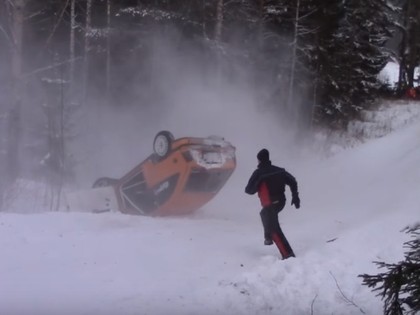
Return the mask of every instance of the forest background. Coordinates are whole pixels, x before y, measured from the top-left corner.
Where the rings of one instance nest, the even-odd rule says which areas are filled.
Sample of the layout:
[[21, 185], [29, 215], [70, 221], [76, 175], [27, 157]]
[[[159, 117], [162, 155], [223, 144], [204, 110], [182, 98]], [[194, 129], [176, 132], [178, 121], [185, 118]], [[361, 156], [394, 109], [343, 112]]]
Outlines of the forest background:
[[[374, 107], [380, 99], [403, 97], [408, 89], [418, 86], [419, 79], [414, 70], [420, 65], [420, 2], [413, 0], [330, 1], [320, 0], [212, 0], [154, 0], [1, 0], [0, 8], [0, 197], [17, 178], [45, 179], [59, 197], [61, 187], [75, 183], [74, 167], [82, 158], [79, 153], [89, 151], [89, 143], [81, 144], [86, 137], [84, 131], [93, 116], [124, 111], [137, 114], [145, 121], [170, 109], [183, 96], [191, 94], [197, 81], [214, 93], [234, 91], [255, 104], [258, 110], [269, 111], [277, 122], [296, 133], [296, 139], [302, 139], [319, 129], [342, 130], [365, 109]], [[378, 74], [391, 59], [401, 65], [397, 87], [391, 87], [378, 80]], [[51, 208], [58, 207], [59, 201], [54, 201]], [[228, 110], [241, 111], [236, 107]], [[199, 104], [200, 96], [194, 99]]]

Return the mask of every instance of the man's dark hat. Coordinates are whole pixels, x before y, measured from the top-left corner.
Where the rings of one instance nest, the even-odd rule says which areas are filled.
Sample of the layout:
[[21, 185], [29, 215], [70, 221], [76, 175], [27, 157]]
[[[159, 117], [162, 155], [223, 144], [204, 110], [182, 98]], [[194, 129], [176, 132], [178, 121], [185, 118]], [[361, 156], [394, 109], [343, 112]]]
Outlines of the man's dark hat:
[[269, 151], [267, 149], [263, 149], [259, 151], [257, 155], [257, 158], [260, 162], [269, 161]]

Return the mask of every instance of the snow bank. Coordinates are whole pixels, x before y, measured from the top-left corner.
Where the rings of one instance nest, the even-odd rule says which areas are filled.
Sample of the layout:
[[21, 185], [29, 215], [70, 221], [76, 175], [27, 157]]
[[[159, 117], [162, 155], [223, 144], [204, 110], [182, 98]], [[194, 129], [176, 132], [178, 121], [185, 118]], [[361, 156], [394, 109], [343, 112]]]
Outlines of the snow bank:
[[401, 100], [399, 101], [385, 101], [377, 108], [373, 110], [363, 110], [361, 113], [361, 120], [356, 120], [352, 121], [348, 124], [347, 129], [341, 132], [325, 131], [317, 132], [314, 137], [314, 142], [312, 148], [328, 156], [334, 155], [343, 150], [357, 146], [367, 141], [385, 136], [406, 126], [420, 119], [420, 102], [408, 100]]

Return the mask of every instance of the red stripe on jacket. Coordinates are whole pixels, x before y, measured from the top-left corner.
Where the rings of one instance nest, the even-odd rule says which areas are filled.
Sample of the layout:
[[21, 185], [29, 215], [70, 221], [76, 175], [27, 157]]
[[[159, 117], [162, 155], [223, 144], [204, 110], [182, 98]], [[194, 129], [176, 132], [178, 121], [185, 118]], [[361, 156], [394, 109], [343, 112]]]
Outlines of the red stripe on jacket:
[[289, 253], [285, 245], [279, 235], [275, 232], [273, 232], [272, 235], [272, 240], [274, 241], [278, 248], [283, 258], [289, 257], [288, 256], [292, 253]]
[[271, 199], [270, 199], [268, 187], [265, 182], [262, 182], [258, 190], [258, 195], [262, 206], [265, 207], [271, 205]]

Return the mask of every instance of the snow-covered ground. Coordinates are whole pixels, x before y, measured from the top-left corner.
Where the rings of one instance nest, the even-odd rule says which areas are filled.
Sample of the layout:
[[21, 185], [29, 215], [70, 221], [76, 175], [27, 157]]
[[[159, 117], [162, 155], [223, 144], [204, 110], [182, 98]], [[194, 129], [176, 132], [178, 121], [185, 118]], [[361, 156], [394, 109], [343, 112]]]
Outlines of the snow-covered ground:
[[[398, 100], [379, 100], [374, 109], [362, 110], [360, 120], [355, 120], [350, 122], [345, 130], [339, 131], [319, 130], [316, 134], [311, 147], [328, 156], [335, 154], [350, 147], [355, 147], [368, 140], [385, 136], [390, 133], [398, 129], [419, 119], [420, 115], [420, 107], [418, 101], [407, 99], [402, 99]], [[399, 65], [395, 60], [391, 60], [385, 66], [378, 75], [378, 79], [384, 84], [388, 85], [390, 89], [396, 89], [399, 78]], [[420, 76], [420, 68], [415, 68], [415, 77]]]
[[[381, 138], [370, 140], [351, 149], [340, 151], [328, 159], [305, 154], [299, 157], [287, 158], [282, 150], [272, 143], [270, 149], [274, 163], [286, 167], [299, 181], [302, 206], [298, 211], [288, 204], [280, 215], [281, 224], [297, 256], [282, 262], [275, 246], [264, 246], [257, 197], [243, 194], [244, 186], [255, 165], [255, 155], [245, 156], [246, 147], [238, 145], [238, 168], [227, 185], [214, 200], [193, 216], [172, 218], [154, 218], [108, 213], [103, 214], [38, 212], [30, 214], [14, 213], [0, 213], [0, 314], [10, 315], [149, 314], [285, 314], [289, 315], [318, 314], [382, 314], [382, 301], [362, 284], [358, 274], [379, 272], [372, 261], [396, 262], [403, 259], [403, 244], [409, 237], [400, 231], [407, 225], [420, 220], [420, 195], [417, 190], [420, 179], [420, 127], [418, 119]], [[22, 212], [36, 205], [31, 199], [29, 204], [20, 204]]]
[[352, 147], [359, 146], [361, 143], [385, 136], [399, 129], [404, 126], [412, 123], [420, 119], [420, 107], [418, 101], [401, 99], [403, 100], [382, 100], [380, 105], [376, 109], [364, 110], [361, 113], [361, 119], [349, 122], [346, 129], [341, 131], [321, 130], [315, 133], [312, 145], [312, 149], [328, 156], [332, 155]]

